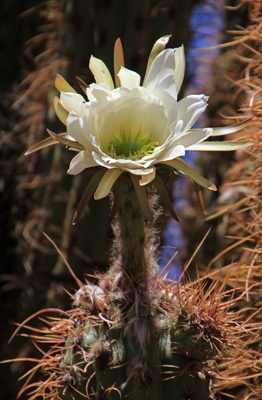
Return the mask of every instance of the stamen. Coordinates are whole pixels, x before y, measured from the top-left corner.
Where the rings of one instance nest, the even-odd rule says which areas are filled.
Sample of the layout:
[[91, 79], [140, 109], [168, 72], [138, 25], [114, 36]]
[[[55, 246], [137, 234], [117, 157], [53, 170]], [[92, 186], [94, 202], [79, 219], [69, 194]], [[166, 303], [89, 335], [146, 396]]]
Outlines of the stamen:
[[119, 158], [136, 160], [140, 159], [145, 156], [152, 154], [157, 146], [159, 146], [159, 142], [156, 141], [152, 142], [152, 134], [145, 137], [141, 138], [141, 127], [138, 132], [134, 137], [131, 131], [131, 126], [128, 131], [121, 127], [118, 135], [112, 135], [108, 141], [106, 147], [105, 152], [113, 158], [120, 159]]

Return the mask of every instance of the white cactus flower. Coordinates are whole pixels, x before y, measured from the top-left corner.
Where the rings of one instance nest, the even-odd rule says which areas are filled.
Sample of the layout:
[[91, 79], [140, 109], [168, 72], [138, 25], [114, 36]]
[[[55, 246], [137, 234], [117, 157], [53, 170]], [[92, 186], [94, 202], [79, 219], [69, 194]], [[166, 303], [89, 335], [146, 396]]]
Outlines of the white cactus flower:
[[[165, 36], [156, 42], [150, 54], [143, 86], [139, 74], [124, 67], [124, 59], [120, 39], [116, 42], [114, 54], [115, 79], [116, 87], [106, 65], [100, 60], [91, 56], [90, 67], [96, 82], [85, 88], [88, 101], [74, 90], [59, 74], [56, 79], [56, 86], [61, 93], [60, 99], [54, 98], [54, 106], [58, 116], [68, 129], [66, 134], [57, 135], [49, 131], [52, 138], [41, 143], [28, 151], [28, 153], [59, 141], [79, 152], [71, 161], [68, 173], [74, 175], [81, 173], [84, 169], [92, 167], [103, 167], [103, 172], [98, 175], [93, 189], [96, 200], [107, 196], [113, 185], [122, 173], [130, 174], [137, 191], [152, 181], [156, 182], [156, 165], [166, 165], [187, 175], [195, 183], [215, 191], [215, 186], [188, 166], [181, 158], [187, 150], [233, 150], [246, 146], [247, 142], [203, 142], [212, 135], [223, 135], [239, 130], [244, 124], [226, 128], [216, 128], [190, 129], [206, 108], [208, 98], [204, 95], [190, 95], [178, 101], [177, 96], [183, 81], [185, 69], [185, 58], [183, 46], [173, 49], [164, 49], [169, 37]], [[157, 190], [162, 190], [158, 179]]]
[[79, 94], [67, 92], [61, 92], [60, 100], [61, 104], [69, 113], [66, 121], [68, 134], [85, 148], [73, 158], [68, 173], [74, 175], [80, 173], [83, 169], [96, 166], [106, 167], [107, 171], [96, 191], [95, 198], [101, 198], [107, 195], [116, 179], [124, 172], [138, 176], [140, 185], [146, 185], [155, 178], [155, 164], [167, 164], [175, 168], [174, 162], [177, 158], [185, 155], [186, 149], [193, 145], [200, 143], [212, 134], [212, 128], [199, 129], [189, 133], [188, 131], [207, 107], [207, 97], [203, 95], [191, 95], [177, 102], [177, 95], [182, 83], [185, 67], [185, 60], [183, 47], [178, 48], [162, 50], [152, 62], [143, 86], [140, 85], [141, 77], [135, 72], [127, 69], [122, 66], [117, 75], [120, 82], [120, 87], [114, 88], [112, 79], [106, 67], [101, 61], [91, 57], [90, 68], [94, 75], [97, 83], [91, 85], [85, 90], [89, 101], [85, 101]]

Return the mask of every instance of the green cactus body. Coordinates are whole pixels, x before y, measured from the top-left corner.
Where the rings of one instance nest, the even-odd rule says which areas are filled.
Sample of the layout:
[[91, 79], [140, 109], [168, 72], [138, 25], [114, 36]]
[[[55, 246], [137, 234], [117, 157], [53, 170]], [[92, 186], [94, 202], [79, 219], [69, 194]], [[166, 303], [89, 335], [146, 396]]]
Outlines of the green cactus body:
[[124, 183], [117, 218], [117, 245], [111, 270], [99, 282], [99, 286], [89, 284], [81, 288], [75, 296], [76, 309], [86, 310], [82, 316], [77, 312], [79, 320], [74, 337], [82, 337], [79, 342], [72, 338], [72, 334], [67, 339], [62, 363], [67, 371], [69, 366], [78, 368], [81, 380], [74, 378], [75, 386], [69, 381], [67, 391], [76, 399], [81, 398], [79, 392], [87, 393], [91, 399], [108, 399], [117, 400], [121, 398], [140, 400], [149, 399], [182, 400], [186, 399], [209, 400], [209, 379], [205, 369], [206, 361], [213, 358], [216, 353], [209, 340], [199, 333], [199, 327], [193, 323], [191, 315], [183, 309], [183, 304], [175, 295], [170, 299], [167, 294], [155, 293], [153, 282], [156, 277], [151, 274], [152, 257], [147, 259], [147, 237], [153, 237], [146, 232], [147, 225], [131, 181], [128, 177], [124, 177]]
[[[81, 345], [75, 347], [72, 338], [67, 340], [64, 357], [60, 367], [68, 369], [68, 365], [85, 371], [84, 375], [79, 372], [82, 378], [73, 385], [70, 381], [68, 387], [72, 386], [77, 390], [85, 390], [88, 381], [88, 391], [90, 398], [107, 398], [115, 400], [124, 396], [130, 399], [182, 399], [188, 398], [199, 400], [209, 399], [209, 381], [205, 374], [202, 362], [211, 357], [214, 353], [209, 344], [203, 340], [196, 340], [197, 336], [193, 329], [183, 329], [180, 323], [179, 329], [174, 322], [173, 326], [170, 322], [163, 324], [163, 315], [139, 317], [134, 317], [135, 312], [131, 311], [127, 316], [126, 320], [109, 328], [89, 326], [85, 328]], [[151, 327], [152, 336], [138, 340], [136, 335], [138, 325]], [[76, 392], [70, 392], [77, 400], [78, 396]], [[159, 329], [155, 331], [156, 323]]]
[[120, 232], [119, 240], [122, 242], [117, 250], [118, 256], [120, 256], [121, 267], [127, 275], [134, 279], [141, 278], [141, 275], [146, 271], [145, 246], [145, 219], [138, 200], [133, 186], [131, 180], [128, 176], [123, 176], [120, 186], [121, 193], [119, 193], [121, 199], [118, 211], [118, 216], [117, 220]]

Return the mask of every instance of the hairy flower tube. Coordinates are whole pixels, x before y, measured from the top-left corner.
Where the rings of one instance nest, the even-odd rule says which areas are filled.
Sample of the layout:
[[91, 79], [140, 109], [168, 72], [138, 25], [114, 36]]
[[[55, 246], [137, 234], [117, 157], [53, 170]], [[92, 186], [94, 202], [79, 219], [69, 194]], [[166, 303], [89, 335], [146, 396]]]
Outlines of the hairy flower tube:
[[165, 49], [169, 36], [158, 39], [150, 54], [143, 84], [140, 75], [124, 67], [124, 59], [121, 41], [117, 40], [114, 52], [115, 85], [108, 69], [102, 61], [92, 56], [89, 65], [96, 82], [84, 87], [88, 101], [74, 90], [59, 74], [56, 79], [56, 87], [61, 92], [60, 99], [54, 98], [54, 106], [58, 116], [67, 128], [67, 133], [58, 135], [48, 131], [52, 139], [30, 149], [28, 153], [55, 142], [61, 142], [79, 153], [71, 161], [68, 173], [74, 175], [81, 173], [84, 169], [92, 167], [102, 167], [102, 171], [98, 172], [88, 190], [94, 192], [95, 199], [100, 199], [108, 195], [113, 185], [124, 172], [131, 176], [139, 201], [146, 210], [144, 186], [153, 181], [162, 198], [166, 198], [165, 188], [156, 173], [156, 166], [165, 165], [186, 175], [196, 184], [216, 191], [215, 186], [191, 168], [181, 159], [187, 150], [233, 150], [246, 146], [247, 142], [204, 142], [209, 137], [231, 133], [240, 129], [243, 124], [227, 128], [210, 128], [190, 129], [207, 107], [208, 98], [204, 94], [187, 96], [178, 101], [177, 97], [183, 81], [185, 69], [185, 58], [183, 46], [175, 49]]

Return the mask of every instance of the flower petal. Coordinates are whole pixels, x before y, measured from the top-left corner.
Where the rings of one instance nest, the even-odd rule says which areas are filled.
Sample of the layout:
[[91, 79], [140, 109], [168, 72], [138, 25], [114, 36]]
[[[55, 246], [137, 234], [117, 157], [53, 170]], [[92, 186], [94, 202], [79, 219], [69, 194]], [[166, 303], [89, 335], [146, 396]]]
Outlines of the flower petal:
[[187, 149], [190, 147], [190, 151], [192, 145], [194, 146], [198, 146], [198, 144], [205, 140], [212, 135], [213, 129], [211, 128], [205, 128], [201, 129], [197, 129], [192, 132], [193, 131], [188, 131], [185, 135], [181, 136], [176, 142], [182, 145]]
[[183, 82], [185, 71], [185, 58], [184, 47], [183, 45], [180, 47], [175, 49], [175, 81], [177, 93], [179, 93], [181, 87]]
[[248, 118], [247, 120], [234, 125], [221, 127], [217, 127], [213, 128], [213, 132], [212, 136], [216, 136], [225, 135], [236, 132], [246, 127], [252, 119], [253, 118]]
[[[154, 97], [150, 96], [144, 88], [140, 87], [132, 90], [116, 99], [105, 98], [94, 111], [96, 122], [96, 142], [105, 153], [106, 151], [107, 144], [113, 133], [116, 135], [120, 135], [121, 130], [132, 133], [134, 136], [140, 132], [140, 138], [148, 137], [152, 137], [152, 142], [162, 145], [170, 134], [168, 127], [168, 123], [164, 107], [159, 100]], [[102, 109], [99, 107], [102, 103]]]
[[148, 73], [153, 62], [160, 52], [162, 52], [164, 49], [169, 40], [170, 36], [171, 35], [167, 35], [162, 37], [156, 41], [151, 51], [149, 56], [146, 70], [144, 80], [143, 87], [147, 77]]
[[67, 173], [71, 175], [76, 175], [83, 171], [84, 169], [96, 166], [98, 165], [94, 160], [92, 156], [92, 153], [88, 150], [84, 150], [79, 153], [72, 159], [68, 170]]
[[115, 43], [114, 50], [114, 68], [115, 82], [115, 86], [117, 87], [121, 86], [120, 81], [118, 75], [119, 72], [121, 67], [124, 66], [124, 57], [122, 44], [120, 38], [118, 38]]
[[183, 126], [182, 126], [180, 135], [181, 135], [194, 125], [194, 124], [207, 107], [207, 103], [208, 97], [201, 95], [190, 95], [180, 100], [177, 104], [177, 108], [178, 114], [177, 119], [183, 121]]
[[110, 96], [113, 98], [118, 98], [122, 96], [126, 95], [130, 92], [129, 91], [127, 88], [121, 87], [117, 87], [117, 88], [110, 92], [109, 95]]
[[104, 160], [102, 158], [100, 154], [97, 153], [99, 152], [93, 151], [92, 154], [93, 159], [95, 160], [96, 164], [102, 166], [102, 167], [106, 167], [108, 169], [114, 169], [117, 167], [114, 165], [110, 165], [109, 161], [110, 157], [108, 155], [108, 159]]
[[89, 64], [89, 67], [95, 78], [97, 84], [100, 84], [105, 83], [111, 91], [114, 89], [114, 84], [110, 73], [107, 67], [103, 61], [93, 56], [91, 56]]
[[163, 162], [163, 164], [166, 164], [180, 171], [196, 182], [200, 185], [211, 190], [215, 191], [217, 190], [215, 185], [214, 184], [203, 177], [196, 171], [190, 167], [187, 163], [182, 160], [178, 158], [177, 159], [168, 161], [167, 162]]
[[68, 134], [85, 147], [85, 149], [92, 150], [92, 145], [88, 139], [86, 137], [83, 132], [83, 129], [80, 124], [81, 119], [79, 117], [77, 113], [71, 112], [68, 117], [67, 120], [67, 128]]
[[145, 174], [141, 175], [141, 179], [139, 180], [139, 184], [140, 186], [144, 186], [151, 182], [155, 179], [155, 176], [156, 172], [154, 167], [153, 170], [147, 174]]
[[140, 82], [141, 78], [139, 74], [122, 66], [118, 74], [117, 75], [119, 78], [121, 86], [129, 89], [130, 90], [134, 89], [136, 87], [140, 86]]
[[79, 94], [68, 92], [61, 92], [60, 99], [62, 106], [69, 112], [73, 111], [79, 115], [81, 114], [81, 109], [84, 102], [85, 104], [85, 99]]
[[98, 84], [93, 83], [88, 87], [86, 89], [86, 93], [88, 98], [90, 102], [96, 102], [100, 100], [104, 97], [109, 95], [110, 93], [108, 86], [105, 84], [104, 83]]
[[155, 59], [152, 64], [150, 69], [146, 80], [144, 86], [149, 92], [153, 93], [155, 88], [157, 87], [160, 81], [168, 75], [170, 74], [174, 76], [175, 62], [174, 49], [166, 49], [161, 52]]
[[68, 135], [64, 136], [58, 135], [48, 129], [47, 130], [47, 131], [51, 138], [52, 138], [72, 149], [77, 150], [75, 151], [80, 151], [84, 150], [84, 146], [74, 140], [72, 140], [73, 138]]
[[186, 155], [185, 154], [185, 148], [184, 146], [179, 144], [180, 145], [173, 146], [163, 151], [159, 156], [156, 161], [158, 163], [162, 163], [160, 162], [164, 161], [172, 160], [178, 157]]
[[165, 112], [168, 118], [168, 125], [172, 125], [173, 122], [177, 120], [177, 94], [175, 82], [174, 78], [174, 74], [173, 73], [164, 77], [153, 90], [152, 94], [161, 100], [165, 108]]
[[[55, 138], [50, 137], [43, 140], [44, 141], [39, 142], [31, 147], [30, 149], [26, 151], [25, 155], [28, 155], [33, 153], [37, 151], [52, 145], [60, 143], [58, 142], [60, 141], [53, 139]], [[66, 131], [66, 133], [62, 133], [58, 134], [58, 136], [65, 137], [69, 138]]]
[[[130, 168], [122, 167], [122, 170], [126, 172], [128, 172], [133, 175], [140, 176], [141, 176], [142, 182], [144, 181], [145, 183], [148, 178], [142, 178], [143, 175], [149, 175], [149, 179], [154, 175], [155, 167], [151, 168], [144, 168], [146, 169], [140, 168], [133, 168], [135, 169]], [[150, 181], [151, 180], [148, 180], [148, 184]]]
[[169, 211], [173, 218], [178, 222], [179, 222], [179, 220], [175, 210], [173, 206], [169, 196], [162, 181], [158, 175], [156, 174], [153, 184], [156, 188], [160, 195], [164, 205]]
[[237, 141], [232, 141], [214, 142], [216, 141], [200, 143], [190, 146], [187, 150], [208, 151], [231, 151], [241, 149], [255, 144], [253, 142], [249, 140], [239, 140]]
[[56, 77], [55, 81], [55, 85], [56, 89], [60, 92], [69, 92], [76, 93], [76, 92], [70, 84], [59, 74], [57, 74]]
[[105, 174], [106, 170], [105, 168], [98, 168], [98, 169], [92, 177], [89, 182], [85, 191], [84, 192], [75, 212], [73, 219], [73, 225], [75, 225], [83, 213], [86, 206], [94, 192], [103, 176]]
[[55, 112], [60, 120], [64, 125], [66, 125], [66, 121], [69, 113], [68, 112], [62, 105], [58, 97], [54, 97], [53, 102], [53, 107], [54, 105]]
[[107, 170], [100, 182], [98, 186], [94, 195], [94, 198], [97, 200], [106, 197], [109, 193], [113, 185], [118, 178], [118, 177], [124, 172], [119, 169], [109, 169], [111, 170]]
[[143, 213], [146, 217], [148, 220], [152, 221], [153, 219], [153, 215], [149, 205], [148, 202], [146, 190], [144, 186], [140, 186], [138, 179], [138, 177], [131, 174], [130, 176], [134, 186], [139, 203]]

